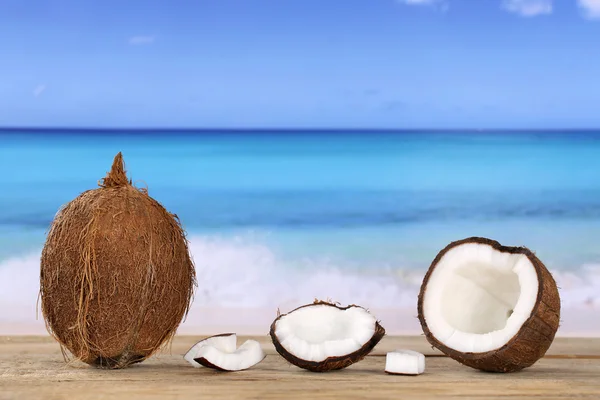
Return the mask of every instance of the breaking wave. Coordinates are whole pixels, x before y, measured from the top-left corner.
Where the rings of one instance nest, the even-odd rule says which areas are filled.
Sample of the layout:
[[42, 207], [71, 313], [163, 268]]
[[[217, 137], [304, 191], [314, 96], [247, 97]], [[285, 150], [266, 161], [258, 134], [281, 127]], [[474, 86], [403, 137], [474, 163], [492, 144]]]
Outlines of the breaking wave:
[[[192, 236], [189, 241], [197, 272], [198, 284], [193, 307], [267, 308], [272, 309], [279, 307], [285, 309], [312, 301], [314, 298], [329, 299], [345, 304], [355, 303], [371, 308], [416, 308], [417, 293], [425, 270], [382, 268], [376, 265], [364, 265], [359, 269], [337, 264], [325, 259], [286, 259], [280, 256], [268, 246], [258, 241], [240, 237]], [[34, 321], [39, 287], [39, 252], [20, 257], [14, 257], [0, 261], [0, 321]], [[580, 307], [600, 309], [600, 265], [589, 264], [572, 271], [552, 271], [561, 289], [562, 304], [564, 308], [576, 308]]]

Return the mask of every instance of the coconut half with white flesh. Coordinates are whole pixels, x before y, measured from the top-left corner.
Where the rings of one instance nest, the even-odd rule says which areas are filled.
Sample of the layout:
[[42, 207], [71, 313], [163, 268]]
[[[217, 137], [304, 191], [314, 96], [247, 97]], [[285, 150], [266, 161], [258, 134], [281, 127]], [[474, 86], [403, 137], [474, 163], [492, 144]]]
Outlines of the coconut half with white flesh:
[[196, 368], [205, 367], [215, 369], [221, 371], [238, 371], [250, 368], [263, 360], [266, 356], [259, 343], [254, 340], [247, 340], [237, 349], [237, 335], [232, 333], [218, 335], [212, 336], [197, 343], [184, 355], [184, 359]]
[[314, 303], [302, 306], [286, 314], [279, 315], [271, 325], [270, 334], [275, 348], [279, 354], [292, 364], [304, 369], [315, 372], [323, 372], [341, 369], [359, 361], [369, 354], [385, 334], [385, 330], [379, 323], [374, 316], [362, 307], [354, 305], [343, 307], [324, 301], [315, 301]]
[[544, 265], [533, 252], [524, 247], [506, 247], [493, 240], [477, 237], [473, 237], [451, 243], [439, 253], [432, 263], [422, 283], [418, 299], [418, 316], [427, 341], [450, 357], [468, 366], [489, 372], [513, 372], [531, 366], [545, 354], [554, 339], [560, 321], [560, 297], [555, 281]]

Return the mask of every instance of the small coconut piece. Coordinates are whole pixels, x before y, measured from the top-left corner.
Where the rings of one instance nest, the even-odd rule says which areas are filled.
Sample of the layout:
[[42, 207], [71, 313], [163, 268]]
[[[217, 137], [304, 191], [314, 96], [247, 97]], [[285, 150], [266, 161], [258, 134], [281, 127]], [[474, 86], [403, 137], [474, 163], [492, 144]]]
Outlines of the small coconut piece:
[[343, 307], [328, 302], [316, 300], [314, 303], [302, 306], [286, 314], [280, 315], [273, 322], [270, 329], [270, 335], [276, 350], [283, 357], [292, 364], [304, 369], [315, 372], [323, 372], [341, 369], [361, 360], [372, 351], [385, 334], [385, 330], [379, 323], [365, 308], [354, 305]]
[[451, 243], [439, 253], [432, 263], [423, 281], [418, 298], [418, 316], [427, 341], [450, 357], [470, 367], [491, 372], [513, 372], [531, 366], [545, 354], [554, 339], [560, 321], [560, 297], [555, 281], [550, 273], [533, 252], [524, 247], [507, 247], [487, 238], [473, 237]]
[[240, 347], [236, 349], [237, 343], [237, 335], [234, 333], [228, 333], [209, 337], [197, 343], [184, 355], [184, 359], [197, 368], [204, 366], [205, 367], [228, 372], [244, 370], [249, 368], [259, 363], [266, 357], [259, 342], [252, 340], [245, 341]]
[[153, 198], [149, 196], [147, 189], [134, 187], [126, 174], [122, 154], [118, 153], [109, 172], [96, 189], [85, 191], [60, 209], [51, 224], [41, 256], [40, 285], [41, 308], [48, 330], [60, 344], [66, 359], [69, 351], [76, 359], [100, 368], [123, 368], [146, 359], [172, 338], [178, 326], [188, 312], [195, 284], [195, 272], [184, 231], [176, 215], [169, 212]]
[[203, 365], [194, 360], [195, 359], [201, 347], [208, 346], [216, 347], [224, 352], [231, 353], [235, 351], [237, 346], [237, 335], [234, 333], [225, 333], [223, 334], [215, 335], [204, 339], [196, 343], [188, 350], [184, 356], [184, 359], [189, 362], [193, 366], [198, 368]]
[[400, 349], [392, 352], [388, 352], [386, 355], [386, 359], [385, 372], [392, 375], [418, 375], [423, 373], [425, 369], [425, 358], [423, 354], [415, 351]]

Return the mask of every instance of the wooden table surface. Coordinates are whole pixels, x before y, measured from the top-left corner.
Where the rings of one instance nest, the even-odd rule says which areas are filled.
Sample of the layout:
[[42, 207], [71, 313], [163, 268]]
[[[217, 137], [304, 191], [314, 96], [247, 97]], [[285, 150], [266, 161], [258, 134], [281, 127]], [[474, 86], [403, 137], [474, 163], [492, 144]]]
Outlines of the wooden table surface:
[[[545, 358], [526, 370], [511, 374], [495, 374], [480, 372], [461, 365], [430, 347], [423, 337], [385, 337], [370, 356], [344, 370], [326, 373], [311, 373], [290, 365], [276, 353], [268, 337], [254, 338], [262, 343], [267, 355], [264, 361], [249, 370], [229, 373], [193, 368], [182, 359], [182, 354], [201, 337], [178, 336], [170, 348], [146, 361], [128, 369], [115, 371], [97, 370], [78, 362], [65, 365], [58, 346], [50, 337], [13, 337], [0, 337], [0, 399], [66, 399], [139, 398], [162, 399], [168, 398], [197, 399], [434, 399], [519, 399], [533, 398], [546, 400], [559, 399], [600, 399], [600, 339], [557, 338]], [[427, 355], [425, 374], [413, 377], [388, 375], [384, 373], [385, 353], [398, 348], [417, 350]], [[239, 337], [238, 345], [246, 338]]]

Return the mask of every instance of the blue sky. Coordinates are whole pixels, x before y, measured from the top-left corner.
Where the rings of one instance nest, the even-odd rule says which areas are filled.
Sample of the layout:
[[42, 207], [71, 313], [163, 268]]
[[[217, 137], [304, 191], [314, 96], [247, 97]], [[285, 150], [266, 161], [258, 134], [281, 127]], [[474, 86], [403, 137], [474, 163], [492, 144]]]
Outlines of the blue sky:
[[600, 0], [142, 0], [3, 0], [0, 4], [0, 126], [155, 127], [330, 127], [427, 128], [573, 128], [600, 127]]

